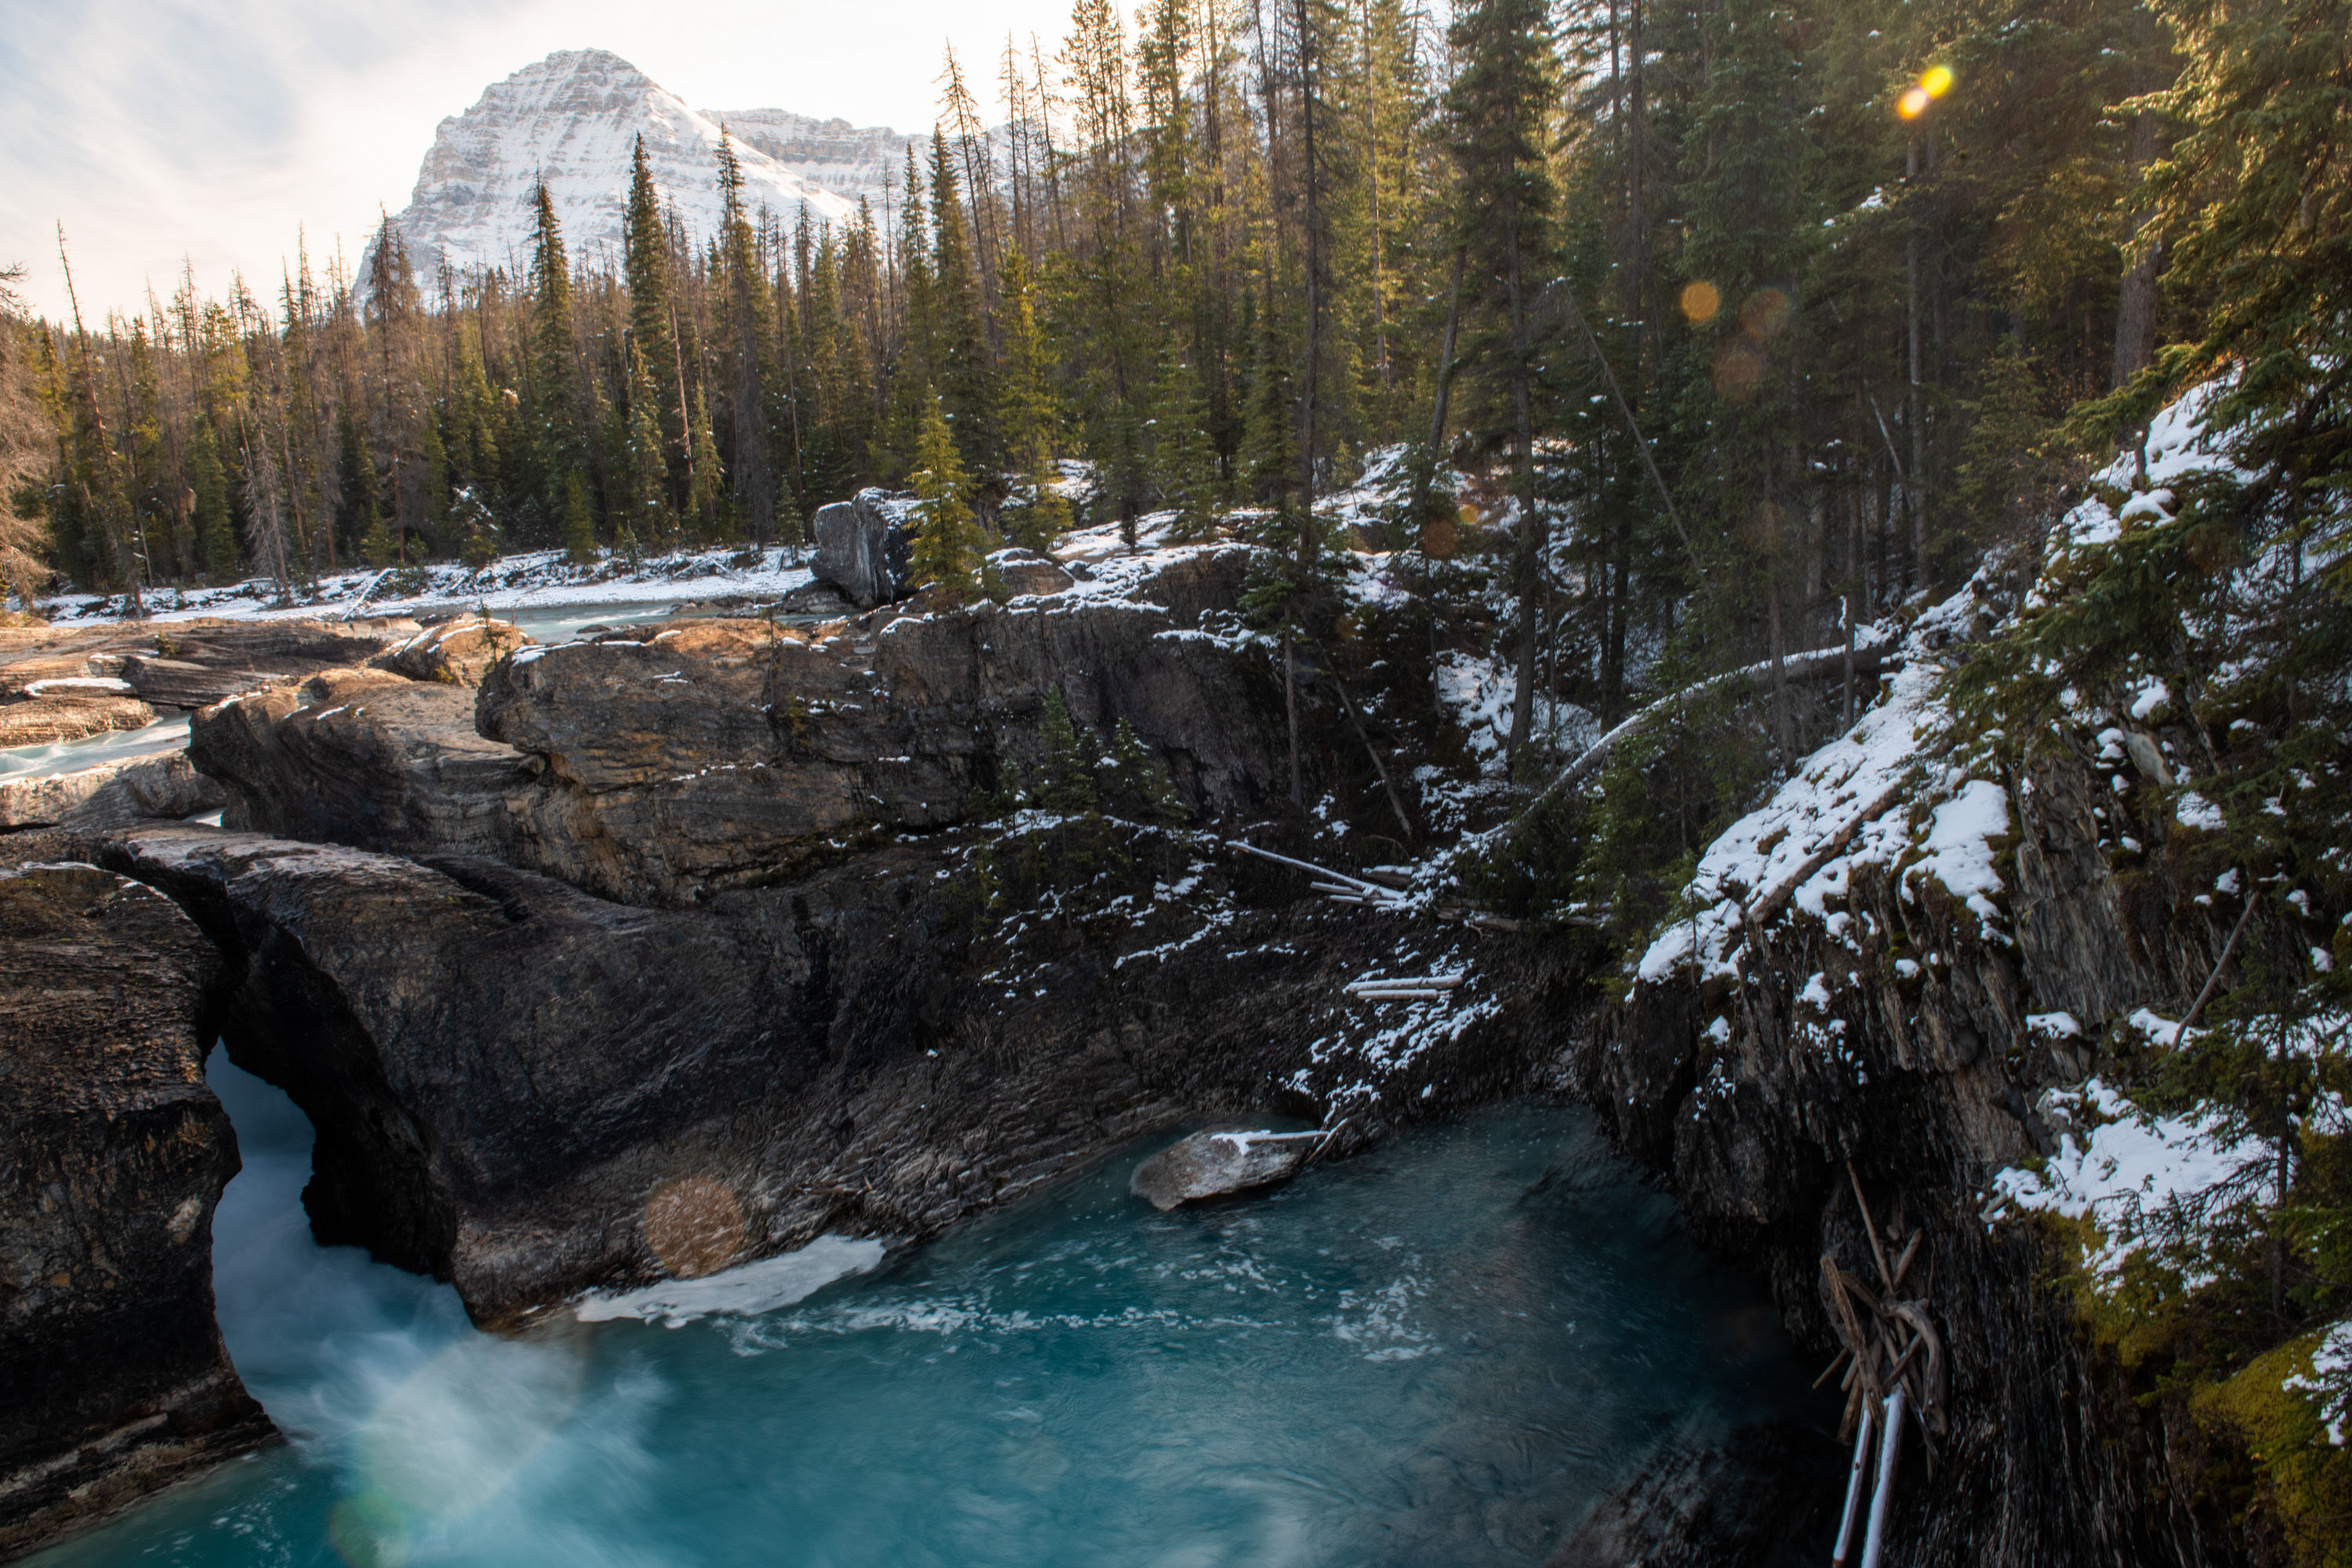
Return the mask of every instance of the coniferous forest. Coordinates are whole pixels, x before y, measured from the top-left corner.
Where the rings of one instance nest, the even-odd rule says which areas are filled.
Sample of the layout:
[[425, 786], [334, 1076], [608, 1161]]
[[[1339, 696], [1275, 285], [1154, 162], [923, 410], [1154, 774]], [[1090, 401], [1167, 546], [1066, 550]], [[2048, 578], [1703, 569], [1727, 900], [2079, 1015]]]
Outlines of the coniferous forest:
[[[1670, 984], [1689, 994], [1690, 1089], [1758, 1037], [1767, 924], [1881, 812], [1904, 812], [1886, 910], [1964, 783], [2023, 807], [2049, 755], [2099, 782], [2077, 813], [2115, 910], [2187, 994], [2116, 999], [2102, 1041], [2015, 981], [2027, 944], [2001, 934], [2023, 831], [1983, 830], [1985, 884], [1935, 910], [1985, 909], [1980, 945], [2046, 1071], [1955, 1046], [2050, 1161], [2100, 1079], [2252, 1152], [2116, 1258], [2084, 1208], [2049, 1222], [2103, 1370], [2170, 1435], [2172, 1459], [2272, 1562], [2344, 1563], [2352, 1492], [2352, 0], [1462, 0], [1450, 13], [1400, 0], [1076, 0], [1066, 37], [942, 63], [939, 121], [874, 207], [840, 225], [748, 205], [730, 142], [707, 174], [726, 202], [719, 233], [689, 232], [637, 156], [617, 267], [569, 246], [543, 186], [527, 266], [422, 277], [389, 218], [357, 259], [301, 254], [213, 298], [190, 275], [131, 309], [79, 298], [61, 320], [0, 309], [0, 578], [27, 610], [67, 585], [140, 606], [179, 587], [258, 580], [289, 605], [327, 574], [562, 550], [584, 572], [681, 549], [803, 544], [817, 509], [874, 486], [912, 494], [912, 568], [943, 608], [987, 592], [986, 555], [1087, 529], [1250, 544], [1249, 657], [1276, 658], [1288, 726], [1289, 826], [1302, 831], [1300, 669], [1330, 681], [1403, 839], [1417, 832], [1394, 778], [1465, 760], [1459, 732], [1429, 721], [1439, 660], [1473, 641], [1506, 714], [1502, 752], [1409, 849], [1490, 928], [1554, 936], [1590, 962], [1610, 1028]], [[1875, 664], [1937, 638], [1937, 687], [1879, 795], [1769, 900], [1704, 866], [1878, 699]], [[1950, 946], [1885, 942], [1849, 987], [1893, 1015], [1948, 981]], [[1408, 613], [1334, 594], [1354, 552], [1410, 587]], [[1802, 655], [1843, 660], [1843, 695], [1791, 696]], [[1782, 1017], [1823, 989], [1830, 963], [1788, 960]], [[1993, 1195], [1948, 1173], [1972, 1247]], [[1563, 706], [1588, 721], [1574, 761], [1553, 742]], [[1402, 740], [1383, 757], [1347, 682]]]
[[1612, 719], [1635, 701], [1635, 654], [1688, 629], [1724, 662], [1817, 646], [1919, 590], [1966, 576], [1982, 544], [2019, 533], [2159, 399], [2258, 337], [2327, 331], [2342, 110], [2292, 89], [2342, 67], [2340, 4], [2264, 5], [2259, 24], [2192, 2], [1804, 6], [1488, 0], [1442, 21], [1409, 0], [1161, 0], [1127, 22], [1104, 0], [1080, 0], [1059, 51], [1011, 45], [999, 62], [946, 60], [939, 128], [897, 184], [897, 208], [833, 227], [731, 201], [724, 233], [685, 234], [638, 167], [620, 269], [580, 266], [544, 203], [527, 272], [416, 277], [389, 222], [354, 267], [306, 255], [210, 299], [190, 279], [139, 309], [16, 324], [7, 347], [12, 588], [37, 592], [46, 574], [110, 593], [257, 573], [293, 585], [340, 564], [801, 539], [814, 508], [868, 484], [907, 486], [942, 420], [982, 530], [1034, 543], [1072, 520], [1041, 479], [1083, 458], [1088, 521], [1174, 508], [1181, 534], [1231, 527], [1308, 542], [1319, 496], [1354, 480], [1369, 453], [1402, 443], [1424, 474], [1402, 537], [1439, 554], [1496, 543], [1487, 521], [1534, 516], [1504, 550], [1524, 668]]

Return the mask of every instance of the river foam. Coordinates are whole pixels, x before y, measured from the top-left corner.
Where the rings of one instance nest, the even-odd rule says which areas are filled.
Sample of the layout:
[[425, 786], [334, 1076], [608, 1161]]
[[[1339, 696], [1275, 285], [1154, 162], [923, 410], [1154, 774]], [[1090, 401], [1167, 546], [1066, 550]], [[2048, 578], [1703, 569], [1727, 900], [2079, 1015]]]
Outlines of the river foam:
[[1756, 1297], [1703, 1263], [1666, 1202], [1603, 1150], [1579, 1112], [1518, 1107], [1418, 1131], [1253, 1199], [1158, 1214], [1125, 1191], [1129, 1170], [1165, 1137], [919, 1249], [842, 1239], [707, 1279], [597, 1299], [518, 1340], [475, 1332], [448, 1289], [312, 1241], [299, 1207], [310, 1129], [289, 1102], [215, 1057], [211, 1075], [237, 1127], [246, 1162], [215, 1217], [215, 1278], [223, 1331], [242, 1375], [292, 1441], [163, 1496], [37, 1560], [45, 1568], [135, 1563], [200, 1568], [538, 1564], [1159, 1565], [1497, 1564], [1540, 1561], [1591, 1504], [1658, 1449], [1801, 1407], [1802, 1382]]

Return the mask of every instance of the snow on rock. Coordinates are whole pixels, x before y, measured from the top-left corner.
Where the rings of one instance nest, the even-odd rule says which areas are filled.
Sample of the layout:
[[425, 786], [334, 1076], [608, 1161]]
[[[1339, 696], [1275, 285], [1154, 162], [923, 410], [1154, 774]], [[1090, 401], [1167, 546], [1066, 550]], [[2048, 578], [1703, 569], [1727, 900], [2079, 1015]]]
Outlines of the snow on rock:
[[1993, 840], [2009, 834], [2011, 822], [2006, 793], [1998, 785], [1984, 780], [1968, 780], [1952, 798], [1936, 808], [1923, 847], [1924, 857], [1905, 870], [1906, 892], [1915, 889], [1920, 878], [1933, 876], [1978, 914], [1989, 937], [2000, 916], [1990, 896], [2003, 887], [1994, 865]]
[[[1517, 684], [1517, 672], [1503, 660], [1448, 650], [1438, 655], [1434, 687], [1439, 701], [1465, 732], [1467, 747], [1486, 777], [1500, 778], [1508, 771], [1507, 745]], [[1568, 756], [1580, 753], [1598, 739], [1601, 728], [1594, 715], [1580, 706], [1539, 696], [1532, 702], [1529, 734]]]
[[2329, 1443], [2336, 1447], [2346, 1446], [2347, 1427], [2352, 1426], [2352, 1318], [2338, 1321], [2323, 1333], [2313, 1352], [2311, 1372], [2289, 1376], [2283, 1384], [2284, 1388], [2311, 1394], [2325, 1425]]
[[2209, 415], [2212, 403], [2228, 390], [2229, 382], [2222, 378], [2196, 387], [2153, 416], [2146, 443], [2146, 489], [2141, 484], [2141, 452], [2126, 451], [2091, 479], [2090, 494], [2062, 519], [2053, 534], [2052, 566], [2058, 566], [2071, 549], [2106, 543], [2121, 536], [2126, 525], [2151, 525], [2171, 520], [2177, 489], [2200, 478], [2219, 474], [2250, 478], [2233, 462], [2227, 449], [2225, 434], [2210, 428]]
[[2194, 789], [2183, 792], [2175, 803], [2175, 817], [2182, 826], [2206, 832], [2221, 832], [2227, 827], [2226, 818], [2220, 808]]
[[[2147, 1111], [2096, 1078], [2077, 1093], [2053, 1091], [2043, 1098], [2052, 1112], [2073, 1124], [2042, 1170], [2010, 1167], [1994, 1177], [1991, 1212], [2050, 1213], [2092, 1222], [2098, 1238], [2086, 1258], [2092, 1272], [2104, 1284], [2112, 1285], [2131, 1258], [2161, 1243], [2188, 1217], [2194, 1201], [2273, 1156], [2265, 1141], [2231, 1136], [2218, 1110], [2168, 1118]], [[2187, 1255], [2175, 1254], [2187, 1288], [2208, 1282], [2211, 1271]]]
[[[1642, 982], [1657, 984], [1695, 964], [1702, 980], [1735, 973], [1733, 955], [1740, 942], [1748, 909], [1787, 902], [1818, 917], [1826, 913], [1826, 900], [1843, 893], [1853, 865], [1864, 860], [1888, 864], [1908, 846], [1911, 829], [1900, 797], [1916, 771], [1921, 741], [1942, 722], [1943, 710], [1936, 697], [1937, 671], [1915, 662], [1895, 676], [1888, 695], [1846, 733], [1815, 752], [1766, 805], [1737, 821], [1708, 847], [1685, 895], [1693, 912], [1663, 930], [1636, 966]], [[1963, 864], [1959, 832], [1965, 817], [1954, 818], [1954, 867]]]
[[881, 1261], [889, 1245], [881, 1239], [820, 1236], [797, 1250], [698, 1279], [672, 1280], [627, 1291], [591, 1293], [575, 1303], [574, 1316], [583, 1323], [632, 1318], [676, 1328], [699, 1318], [718, 1314], [753, 1316], [797, 1302], [835, 1280], [870, 1270]]
[[[498, 268], [520, 277], [529, 264], [536, 184], [545, 179], [573, 264], [593, 260], [616, 268], [624, 243], [633, 145], [642, 136], [659, 197], [682, 216], [691, 242], [718, 234], [723, 202], [716, 182], [722, 126], [607, 50], [560, 50], [488, 88], [472, 108], [442, 121], [424, 161], [408, 206], [392, 219], [426, 289], [444, 263], [455, 272]], [[857, 194], [829, 187], [809, 164], [832, 161], [814, 155], [794, 169], [754, 144], [755, 140], [788, 148], [809, 139], [771, 135], [783, 125], [762, 125], [756, 139], [749, 123], [736, 148], [744, 178], [743, 201], [753, 213], [764, 205], [790, 225], [804, 205], [814, 220], [839, 223], [854, 217]], [[903, 148], [905, 139], [878, 129], [847, 136]], [[871, 164], [872, 149], [849, 152], [855, 163]]]

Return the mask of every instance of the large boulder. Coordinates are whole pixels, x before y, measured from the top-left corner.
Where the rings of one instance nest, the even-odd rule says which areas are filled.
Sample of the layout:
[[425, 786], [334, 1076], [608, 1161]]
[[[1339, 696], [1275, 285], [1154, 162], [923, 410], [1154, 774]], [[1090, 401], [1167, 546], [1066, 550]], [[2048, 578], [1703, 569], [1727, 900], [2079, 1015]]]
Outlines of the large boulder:
[[457, 686], [478, 687], [485, 671], [499, 659], [536, 641], [512, 623], [482, 616], [461, 616], [423, 630], [371, 662], [377, 668], [390, 670], [411, 679]]
[[1280, 1133], [1267, 1130], [1197, 1131], [1141, 1163], [1130, 1179], [1130, 1192], [1165, 1212], [1191, 1201], [1232, 1194], [1288, 1179], [1328, 1139], [1319, 1131]]
[[106, 827], [148, 819], [181, 819], [224, 805], [227, 796], [216, 782], [197, 772], [183, 750], [162, 754], [117, 759], [78, 772], [37, 777], [0, 780], [0, 831], [40, 826]]
[[820, 507], [813, 521], [817, 550], [811, 569], [816, 581], [833, 584], [859, 609], [898, 601], [908, 590], [909, 542], [906, 528], [898, 521], [883, 491], [868, 488], [851, 500]]
[[1236, 645], [1177, 630], [1160, 607], [1131, 601], [1045, 598], [800, 632], [739, 622], [685, 623], [629, 637], [529, 650], [493, 668], [481, 685], [476, 721], [483, 735], [544, 760], [545, 767], [515, 798], [512, 858], [618, 900], [657, 904], [684, 902], [714, 889], [788, 876], [838, 853], [845, 836], [865, 826], [927, 828], [963, 820], [978, 792], [997, 788], [1011, 768], [1031, 769], [1048, 693], [1058, 691], [1074, 720], [1107, 735], [1122, 719], [1163, 759], [1178, 793], [1203, 815], [1258, 810], [1282, 785], [1284, 747], [1278, 694], [1260, 662]]
[[84, 740], [114, 731], [139, 729], [156, 721], [153, 708], [134, 696], [97, 686], [70, 686], [47, 681], [37, 683], [38, 692], [16, 701], [0, 702], [0, 748]]
[[205, 998], [219, 969], [214, 948], [182, 910], [150, 888], [87, 865], [48, 863], [64, 851], [47, 835], [0, 840], [0, 1556], [12, 1556], [53, 1534], [270, 1438], [274, 1428], [237, 1380], [212, 1317], [211, 1214], [239, 1161], [229, 1121], [202, 1077], [211, 1035]]
[[353, 668], [322, 672], [297, 684], [274, 686], [205, 710], [193, 722], [188, 756], [226, 795], [225, 826], [258, 828], [292, 838], [344, 843], [394, 852], [432, 849], [503, 855], [509, 841], [508, 797], [524, 786], [540, 763], [475, 732], [473, 691], [461, 686], [417, 681], [383, 669]]
[[986, 558], [987, 572], [1003, 588], [1005, 596], [1013, 597], [1058, 594], [1073, 586], [1075, 580], [1071, 574], [1045, 556], [1025, 549], [1006, 549], [994, 552]]

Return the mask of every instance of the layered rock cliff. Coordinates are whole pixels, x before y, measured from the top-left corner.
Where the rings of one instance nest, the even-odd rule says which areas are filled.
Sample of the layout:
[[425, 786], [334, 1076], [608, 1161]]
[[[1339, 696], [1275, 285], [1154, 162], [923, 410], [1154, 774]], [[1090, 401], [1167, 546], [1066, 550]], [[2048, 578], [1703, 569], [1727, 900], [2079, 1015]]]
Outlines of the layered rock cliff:
[[[2053, 1150], [2048, 1092], [2079, 1087], [2133, 1010], [2157, 1003], [2184, 1009], [2221, 953], [2231, 911], [2195, 902], [2166, 875], [2162, 814], [2148, 816], [2151, 864], [2122, 875], [2114, 861], [2123, 798], [2139, 779], [2070, 733], [2055, 734], [2016, 773], [1992, 768], [1941, 704], [1937, 636], [1918, 635], [1884, 706], [1713, 846], [1690, 892], [1691, 913], [1660, 937], [1574, 1064], [1577, 1079], [1628, 1150], [1667, 1174], [1703, 1239], [1768, 1277], [1791, 1331], [1826, 1362], [1847, 1342], [1824, 1259], [1887, 1299], [1916, 1301], [1939, 1339], [1941, 1388], [1926, 1419], [1913, 1422], [1889, 1560], [1908, 1564], [2240, 1562], [2245, 1547], [2219, 1500], [2191, 1486], [2179, 1467], [2205, 1439], [2159, 1404], [2144, 1409], [2084, 1335], [2037, 1231], [1987, 1223], [1994, 1174]], [[1916, 1241], [1906, 1269], [1889, 1264]]]
[[5, 1556], [269, 1438], [274, 1428], [237, 1380], [213, 1320], [210, 1237], [213, 1210], [239, 1161], [227, 1117], [203, 1080], [218, 955], [178, 907], [143, 884], [61, 858], [71, 848], [52, 836], [0, 838], [0, 1556]]

